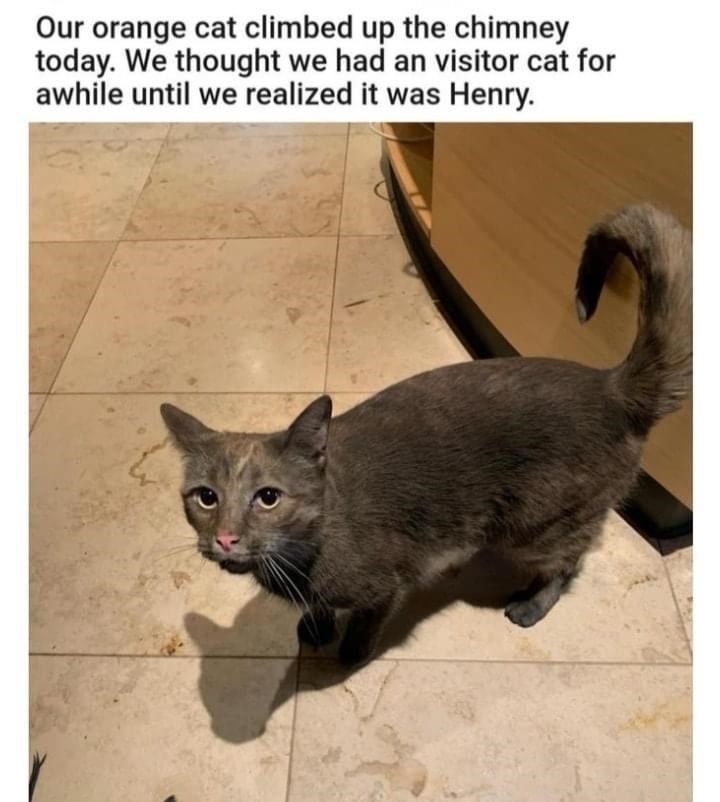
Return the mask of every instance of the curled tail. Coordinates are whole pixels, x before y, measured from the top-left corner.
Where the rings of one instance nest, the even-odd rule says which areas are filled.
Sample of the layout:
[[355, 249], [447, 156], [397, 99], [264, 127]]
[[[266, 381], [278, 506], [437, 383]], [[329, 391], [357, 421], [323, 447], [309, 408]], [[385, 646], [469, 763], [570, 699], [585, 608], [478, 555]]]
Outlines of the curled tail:
[[612, 372], [635, 429], [644, 435], [659, 418], [677, 408], [690, 391], [692, 383], [692, 248], [690, 233], [671, 216], [647, 204], [627, 207], [603, 219], [589, 231], [585, 244], [576, 282], [576, 300], [579, 318], [583, 323], [594, 314], [607, 273], [617, 255], [622, 254], [632, 262], [640, 277], [641, 291], [637, 337], [627, 359]]

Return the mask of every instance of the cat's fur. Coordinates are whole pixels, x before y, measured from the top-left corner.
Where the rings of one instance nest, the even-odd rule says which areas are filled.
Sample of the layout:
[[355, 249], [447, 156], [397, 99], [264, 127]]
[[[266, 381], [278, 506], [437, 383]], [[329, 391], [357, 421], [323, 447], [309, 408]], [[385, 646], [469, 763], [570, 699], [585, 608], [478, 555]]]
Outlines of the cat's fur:
[[[184, 504], [188, 520], [198, 532], [200, 552], [233, 573], [251, 572], [264, 588], [309, 607], [298, 627], [301, 640], [323, 644], [334, 637], [334, 608], [350, 608], [349, 624], [340, 646], [340, 659], [351, 664], [371, 657], [383, 623], [405, 590], [426, 580], [454, 560], [465, 558], [484, 546], [500, 548], [531, 569], [537, 578], [524, 595], [509, 602], [505, 612], [514, 623], [528, 627], [541, 619], [556, 602], [611, 509], [627, 496], [636, 478], [643, 443], [655, 421], [678, 406], [691, 387], [691, 249], [689, 233], [672, 218], [648, 205], [631, 206], [597, 224], [588, 234], [575, 288], [581, 322], [593, 315], [609, 267], [620, 252], [631, 260], [639, 274], [642, 286], [638, 336], [626, 361], [612, 369], [594, 369], [568, 361], [540, 358], [491, 359], [443, 367], [397, 383], [331, 421], [331, 398], [320, 396], [285, 431], [269, 434], [242, 434], [214, 431], [172, 405], [162, 405], [162, 415], [185, 460]], [[263, 510], [254, 494], [268, 486], [284, 491], [276, 508]], [[197, 487], [213, 488], [220, 500], [215, 510], [203, 510], [197, 501]], [[218, 531], [231, 532], [236, 542], [227, 554], [215, 540]]]

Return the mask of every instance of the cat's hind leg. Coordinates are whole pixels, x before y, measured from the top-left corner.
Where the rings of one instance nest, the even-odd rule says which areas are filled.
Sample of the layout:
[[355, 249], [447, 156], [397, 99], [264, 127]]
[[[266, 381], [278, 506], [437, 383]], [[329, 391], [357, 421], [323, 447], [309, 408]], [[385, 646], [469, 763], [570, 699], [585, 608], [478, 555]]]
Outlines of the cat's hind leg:
[[568, 583], [572, 577], [573, 571], [564, 571], [549, 577], [538, 575], [529, 588], [513, 597], [506, 606], [504, 612], [506, 617], [519, 626], [526, 627], [532, 626], [542, 619], [558, 601]]
[[572, 533], [556, 538], [548, 538], [548, 553], [545, 560], [533, 560], [537, 566], [537, 575], [529, 587], [512, 598], [505, 608], [505, 616], [518, 626], [529, 627], [542, 620], [557, 602], [579, 569], [580, 560], [594, 539], [600, 533], [605, 515], [574, 529]]

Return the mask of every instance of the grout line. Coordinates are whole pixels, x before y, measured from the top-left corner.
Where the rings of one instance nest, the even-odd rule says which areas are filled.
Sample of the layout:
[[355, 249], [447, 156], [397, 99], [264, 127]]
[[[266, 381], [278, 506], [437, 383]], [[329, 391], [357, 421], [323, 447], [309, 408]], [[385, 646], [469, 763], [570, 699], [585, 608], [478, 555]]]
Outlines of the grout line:
[[[226, 236], [190, 237], [160, 237], [156, 238], [148, 237], [120, 240], [124, 243], [189, 242], [206, 242], [255, 240], [296, 239], [331, 239], [336, 238], [337, 234], [318, 234], [314, 235], [283, 234], [279, 235], [251, 236]], [[57, 244], [91, 244], [113, 242], [116, 240], [31, 240], [30, 245]]]
[[347, 134], [340, 131], [330, 131], [322, 133], [316, 131], [265, 133], [239, 133], [233, 136], [210, 135], [194, 136], [169, 136], [173, 127], [188, 123], [155, 123], [159, 125], [168, 125], [168, 134], [145, 137], [125, 137], [117, 135], [87, 138], [79, 137], [59, 138], [29, 137], [28, 142], [34, 145], [46, 145], [75, 143], [82, 144], [109, 142], [130, 142], [135, 143], [165, 141], [172, 143], [211, 141], [231, 141], [251, 139], [296, 138], [321, 137], [335, 137], [339, 138]]
[[661, 558], [664, 566], [665, 573], [673, 599], [676, 611], [690, 656], [692, 661], [693, 653], [692, 645], [680, 607], [670, 573], [666, 561], [666, 556], [661, 554]]
[[346, 133], [345, 154], [342, 173], [341, 194], [338, 215], [338, 225], [332, 287], [327, 339], [325, 373], [323, 385], [323, 391], [327, 393], [327, 389], [333, 325], [334, 310], [338, 268], [338, 262], [341, 234], [348, 160], [350, 135], [350, 127], [349, 125]]
[[[74, 333], [70, 343], [50, 385], [49, 394], [53, 393], [60, 374], [70, 354], [75, 342], [110, 268], [131, 218], [145, 187], [147, 181], [156, 165], [170, 129], [168, 128], [166, 135], [162, 141], [147, 174], [142, 186], [132, 207], [129, 211], [125, 224], [110, 254], [104, 269], [82, 317]], [[159, 138], [151, 141], [158, 142]]]
[[238, 236], [227, 235], [223, 236], [191, 237], [147, 237], [117, 240], [100, 239], [94, 240], [83, 239], [77, 240], [30, 240], [29, 245], [72, 245], [83, 244], [88, 245], [120, 242], [125, 243], [154, 243], [177, 242], [206, 242], [257, 240], [293, 240], [297, 239], [308, 240], [333, 239], [367, 239], [371, 238], [386, 239], [401, 236], [397, 234], [379, 233], [319, 234], [294, 234]]
[[[306, 131], [307, 132], [263, 133], [243, 133], [233, 136], [207, 135], [209, 136], [178, 136], [168, 139], [172, 143], [211, 141], [215, 142], [245, 140], [250, 139], [257, 140], [282, 138], [286, 139], [301, 138], [326, 137], [334, 137], [339, 138], [347, 135], [341, 131], [322, 133]], [[171, 127], [182, 124], [184, 123], [172, 123]]]
[[[375, 658], [372, 662], [443, 664], [454, 663], [488, 665], [569, 666], [626, 667], [659, 667], [692, 668], [692, 662], [659, 661], [655, 662], [628, 661], [558, 660], [527, 660], [438, 657], [440, 658], [424, 657], [417, 658], [397, 656]], [[287, 661], [297, 660], [299, 678], [300, 655], [279, 656], [275, 655], [232, 655], [188, 654], [167, 656], [158, 654], [81, 653], [39, 652], [30, 652], [30, 657], [69, 658], [74, 657], [96, 659], [116, 658], [120, 659], [195, 660], [211, 659], [228, 660], [278, 660]], [[338, 662], [334, 656], [321, 656], [303, 655], [303, 659], [313, 662]]]
[[29, 240], [29, 245], [83, 245], [106, 244], [114, 244], [119, 240], [115, 239], [99, 239], [95, 240], [89, 239], [67, 240], [33, 240]]
[[286, 781], [286, 785], [285, 802], [289, 802], [291, 785], [294, 747], [296, 732], [297, 714], [298, 700], [300, 684], [300, 667], [301, 653], [299, 645], [298, 646], [296, 665], [295, 688], [294, 693], [290, 743], [289, 747], [288, 766]]
[[[95, 396], [165, 396], [169, 394], [183, 396], [260, 396], [265, 395], [290, 396], [301, 395], [316, 396], [324, 392], [324, 388], [312, 389], [306, 389], [299, 390], [283, 390], [279, 391], [263, 390], [254, 390], [202, 391], [174, 390], [170, 389], [160, 390], [142, 390], [120, 391], [111, 390], [89, 391], [48, 391], [47, 395], [51, 395], [54, 397]], [[351, 395], [371, 395], [380, 391], [378, 390], [328, 390], [334, 396]], [[37, 395], [43, 393], [32, 393]]]
[[29, 656], [34, 657], [51, 657], [69, 658], [73, 657], [94, 659], [103, 659], [112, 658], [123, 659], [184, 660], [193, 659], [200, 660], [205, 659], [238, 660], [274, 660], [291, 661], [297, 658], [297, 654], [284, 656], [255, 654], [246, 655], [210, 654], [176, 654], [172, 655], [150, 654], [113, 653], [55, 652], [29, 651]]
[[145, 179], [129, 212], [124, 226], [119, 236], [119, 242], [122, 242], [132, 219], [133, 215], [137, 208], [140, 200], [147, 186], [148, 180], [151, 179], [152, 174], [159, 160], [161, 154], [164, 148], [167, 144], [169, 135], [173, 124], [168, 124], [168, 129], [164, 137], [161, 141], [156, 156], [149, 169]]
[[[38, 410], [34, 420], [30, 425], [29, 429], [28, 436], [32, 433], [40, 417], [49, 397], [49, 392], [43, 393], [36, 393], [30, 392], [27, 396], [38, 395], [42, 395], [43, 399], [41, 404]], [[28, 399], [28, 407], [29, 405], [29, 397]]]
[[[616, 666], [627, 667], [670, 667], [687, 668], [692, 666], [691, 661], [685, 662], [659, 661], [655, 662], [633, 661], [561, 660], [502, 659], [490, 658], [440, 657], [407, 657], [398, 656], [375, 658], [372, 662], [428, 663], [446, 664], [451, 663], [458, 663], [500, 665], [527, 665], [542, 666], [546, 665], [567, 666], [587, 666], [610, 667]], [[304, 655], [305, 659], [316, 662], [336, 662], [335, 656]]]
[[92, 305], [107, 274], [110, 266], [114, 258], [120, 243], [118, 239], [115, 244], [109, 255], [105, 266], [94, 290], [87, 304], [83, 314], [75, 329], [67, 349], [53, 377], [48, 390], [48, 396], [53, 393], [56, 383], [73, 347], [81, 328], [85, 321]]
[[150, 137], [138, 138], [115, 136], [110, 136], [99, 138], [57, 138], [31, 138], [28, 140], [31, 145], [44, 145], [51, 146], [57, 144], [70, 144], [74, 143], [81, 144], [85, 144], [111, 142], [139, 143], [164, 141], [166, 135], [159, 135]]

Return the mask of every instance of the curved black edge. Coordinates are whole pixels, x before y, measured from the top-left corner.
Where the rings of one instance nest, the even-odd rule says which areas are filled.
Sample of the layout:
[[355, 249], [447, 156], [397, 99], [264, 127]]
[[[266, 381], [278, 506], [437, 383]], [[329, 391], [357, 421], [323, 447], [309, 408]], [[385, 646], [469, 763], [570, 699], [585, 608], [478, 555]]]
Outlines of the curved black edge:
[[[384, 155], [380, 165], [387, 184], [392, 208], [401, 234], [420, 275], [442, 314], [473, 358], [512, 357], [520, 355], [486, 317], [433, 250], [427, 237], [409, 206], [401, 189], [388, 158]], [[661, 485], [645, 472], [641, 473], [634, 492], [616, 511], [647, 538], [664, 539], [682, 537], [686, 539], [692, 534], [692, 512]]]

